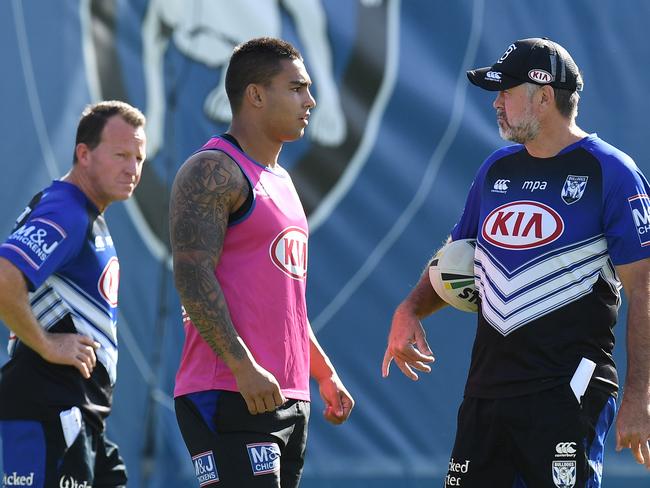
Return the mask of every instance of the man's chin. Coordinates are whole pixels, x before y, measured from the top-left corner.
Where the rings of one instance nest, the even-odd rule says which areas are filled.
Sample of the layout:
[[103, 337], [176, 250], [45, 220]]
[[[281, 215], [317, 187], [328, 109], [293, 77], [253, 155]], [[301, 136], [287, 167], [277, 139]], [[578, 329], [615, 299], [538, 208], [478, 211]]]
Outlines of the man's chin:
[[506, 141], [512, 141], [512, 135], [510, 131], [503, 129], [500, 125], [499, 128], [499, 134], [502, 139]]
[[135, 190], [131, 190], [127, 192], [125, 192], [120, 194], [115, 197], [115, 201], [123, 201], [127, 200], [133, 195], [134, 191]]
[[518, 144], [525, 144], [527, 141], [513, 133], [512, 131], [499, 128], [499, 133], [501, 138], [506, 141], [512, 142]]
[[286, 143], [293, 142], [300, 139], [304, 136], [305, 131], [303, 127], [299, 132], [293, 134], [289, 134], [284, 137], [283, 139], [283, 143]]

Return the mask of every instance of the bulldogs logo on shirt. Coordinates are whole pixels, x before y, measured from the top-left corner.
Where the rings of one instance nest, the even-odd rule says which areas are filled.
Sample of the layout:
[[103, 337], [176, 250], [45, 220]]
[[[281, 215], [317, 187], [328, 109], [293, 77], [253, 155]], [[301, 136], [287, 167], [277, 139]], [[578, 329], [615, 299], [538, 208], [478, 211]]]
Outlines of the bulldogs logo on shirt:
[[582, 198], [585, 191], [588, 179], [588, 176], [582, 176], [568, 175], [562, 189], [561, 196], [563, 201], [568, 205], [575, 203]]

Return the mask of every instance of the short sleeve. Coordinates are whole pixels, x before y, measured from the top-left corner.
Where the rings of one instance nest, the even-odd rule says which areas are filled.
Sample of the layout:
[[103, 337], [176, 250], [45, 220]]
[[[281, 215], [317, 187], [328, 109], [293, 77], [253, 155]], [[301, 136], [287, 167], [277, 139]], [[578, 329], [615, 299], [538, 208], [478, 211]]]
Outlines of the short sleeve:
[[14, 230], [0, 247], [0, 255], [8, 260], [20, 270], [27, 279], [30, 291], [36, 290], [48, 277], [64, 267], [67, 262], [79, 252], [85, 236], [87, 218], [78, 211], [73, 211], [68, 207], [51, 202], [36, 207], [25, 222]]
[[451, 231], [451, 240], [468, 239], [476, 238], [478, 233], [481, 204], [481, 190], [484, 184], [485, 176], [488, 167], [492, 162], [490, 157], [479, 169], [473, 181], [467, 196], [465, 206], [459, 220]]
[[608, 251], [612, 262], [616, 265], [629, 263], [650, 257], [650, 190], [647, 180], [634, 163], [627, 155], [622, 153], [616, 157], [610, 155], [601, 162], [603, 170], [603, 226], [608, 245]]

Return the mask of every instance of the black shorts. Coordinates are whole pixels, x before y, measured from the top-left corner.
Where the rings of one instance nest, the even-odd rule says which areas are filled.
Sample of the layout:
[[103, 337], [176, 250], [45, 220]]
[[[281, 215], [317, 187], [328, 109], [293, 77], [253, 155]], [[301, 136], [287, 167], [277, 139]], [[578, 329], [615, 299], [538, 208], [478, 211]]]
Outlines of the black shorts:
[[238, 392], [211, 391], [180, 396], [175, 399], [175, 409], [179, 427], [193, 462], [199, 487], [218, 483], [218, 488], [294, 488], [298, 486], [303, 469], [310, 405], [307, 401], [290, 400], [273, 412], [251, 415], [242, 396]]
[[68, 448], [65, 441], [60, 421], [4, 420], [0, 422], [0, 431], [3, 447], [3, 486], [29, 486], [33, 488], [87, 487], [100, 488], [124, 488], [127, 483], [126, 470], [123, 461], [118, 452], [117, 446], [105, 438], [103, 432], [98, 432], [82, 421], [81, 430]]
[[605, 438], [612, 424], [616, 411], [616, 400], [609, 393], [590, 387], [579, 404], [568, 383], [551, 389], [520, 397], [496, 399], [465, 398], [459, 410], [456, 439], [445, 480], [444, 487], [483, 488], [596, 488], [601, 486]]

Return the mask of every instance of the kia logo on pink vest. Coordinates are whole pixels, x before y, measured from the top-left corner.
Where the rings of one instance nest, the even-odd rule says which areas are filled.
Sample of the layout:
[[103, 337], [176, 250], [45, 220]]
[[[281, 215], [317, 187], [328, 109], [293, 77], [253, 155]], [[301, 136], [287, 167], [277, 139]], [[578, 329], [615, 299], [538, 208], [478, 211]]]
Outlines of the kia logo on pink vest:
[[500, 206], [492, 211], [483, 222], [482, 235], [485, 241], [498, 247], [506, 249], [521, 250], [536, 248], [553, 242], [562, 235], [564, 228], [564, 222], [558, 213], [550, 207], [541, 203], [533, 201], [516, 201]]
[[290, 226], [281, 231], [271, 244], [270, 251], [270, 256], [274, 264], [282, 271], [293, 279], [303, 280], [306, 276], [307, 271], [308, 239], [307, 234], [302, 228], [294, 226]]

